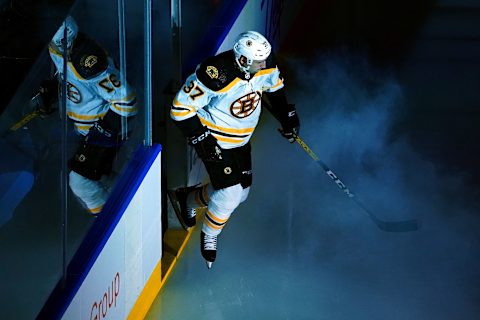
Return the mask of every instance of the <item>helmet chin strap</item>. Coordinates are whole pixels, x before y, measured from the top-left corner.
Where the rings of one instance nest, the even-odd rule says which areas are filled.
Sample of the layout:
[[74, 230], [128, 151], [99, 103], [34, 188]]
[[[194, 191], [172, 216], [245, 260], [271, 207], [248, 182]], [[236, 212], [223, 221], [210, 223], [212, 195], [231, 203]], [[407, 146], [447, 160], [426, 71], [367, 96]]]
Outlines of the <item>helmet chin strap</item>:
[[240, 61], [240, 60], [242, 57], [246, 59], [248, 59], [247, 58], [243, 56], [239, 59], [235, 59], [235, 61], [240, 69], [245, 75], [246, 80], [247, 79], [250, 79], [251, 75], [249, 71], [250, 66], [244, 66]]

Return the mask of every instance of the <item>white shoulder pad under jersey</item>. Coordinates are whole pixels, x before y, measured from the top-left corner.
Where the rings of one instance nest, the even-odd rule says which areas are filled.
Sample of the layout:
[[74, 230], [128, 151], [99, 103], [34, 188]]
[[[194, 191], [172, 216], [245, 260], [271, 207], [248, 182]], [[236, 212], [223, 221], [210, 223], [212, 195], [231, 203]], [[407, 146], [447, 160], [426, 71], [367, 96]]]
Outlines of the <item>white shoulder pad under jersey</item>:
[[197, 115], [202, 123], [208, 127], [222, 148], [228, 149], [244, 145], [249, 141], [258, 122], [261, 111], [261, 97], [263, 92], [273, 92], [284, 87], [277, 67], [268, 68], [260, 71], [247, 81], [244, 74], [236, 68], [233, 52], [228, 51], [209, 59], [208, 59], [197, 68], [196, 72], [188, 77], [185, 84], [175, 97], [171, 111], [171, 117], [176, 121], [181, 121]]
[[[136, 95], [134, 91], [128, 83], [121, 83], [118, 69], [114, 66], [114, 62], [106, 54], [102, 49], [86, 39], [77, 46], [77, 39], [71, 54], [71, 58], [67, 65], [67, 115], [74, 121], [77, 131], [83, 135], [87, 134], [93, 123], [104, 117], [106, 113], [110, 110], [122, 116], [131, 116], [137, 113], [136, 99]], [[63, 56], [52, 48], [50, 48], [49, 52], [59, 74], [63, 77]]]

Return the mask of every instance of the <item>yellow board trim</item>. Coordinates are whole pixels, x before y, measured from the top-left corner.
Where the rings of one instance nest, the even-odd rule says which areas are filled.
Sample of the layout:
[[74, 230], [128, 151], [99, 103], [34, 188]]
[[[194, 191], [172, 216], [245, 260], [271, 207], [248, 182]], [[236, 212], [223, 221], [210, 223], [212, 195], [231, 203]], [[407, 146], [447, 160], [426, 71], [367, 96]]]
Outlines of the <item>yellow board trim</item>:
[[135, 304], [129, 314], [127, 319], [135, 320], [136, 319], [143, 319], [149, 310], [159, 291], [161, 286], [158, 285], [161, 283], [161, 259], [154, 269], [143, 289]]
[[170, 265], [162, 278], [161, 271], [162, 273], [162, 266], [161, 268], [163, 258], [157, 265], [145, 285], [144, 288], [138, 298], [128, 316], [127, 319], [130, 320], [144, 319], [146, 315], [150, 309], [153, 303], [172, 271], [174, 266], [184, 249], [192, 233], [194, 228], [190, 228], [187, 233], [185, 238], [183, 241]]

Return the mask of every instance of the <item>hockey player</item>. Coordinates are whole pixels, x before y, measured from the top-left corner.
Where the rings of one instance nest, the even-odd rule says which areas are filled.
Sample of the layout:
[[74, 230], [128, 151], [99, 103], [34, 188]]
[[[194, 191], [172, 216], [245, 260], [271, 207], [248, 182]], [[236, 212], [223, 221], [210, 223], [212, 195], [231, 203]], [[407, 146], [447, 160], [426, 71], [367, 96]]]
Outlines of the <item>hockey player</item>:
[[181, 210], [181, 221], [186, 228], [196, 225], [196, 207], [207, 207], [201, 231], [201, 251], [209, 269], [216, 258], [217, 238], [233, 211], [247, 198], [252, 182], [251, 147], [249, 141], [259, 120], [261, 109], [262, 96], [266, 96], [270, 102], [269, 109], [282, 126], [281, 134], [291, 142], [299, 128], [299, 120], [294, 105], [287, 103], [283, 82], [278, 69], [270, 57], [271, 45], [263, 35], [254, 31], [248, 31], [239, 35], [232, 49], [209, 58], [199, 65], [194, 73], [188, 77], [184, 85], [174, 99], [171, 111], [171, 116], [204, 163], [210, 179], [210, 183], [201, 187], [189, 187], [177, 189], [176, 194]]
[[[114, 63], [102, 47], [79, 31], [75, 20], [69, 16], [55, 34], [49, 45], [49, 52], [59, 76], [59, 82], [65, 78], [64, 71], [64, 56], [68, 56], [66, 77], [67, 85], [67, 115], [73, 121], [75, 130], [80, 136], [80, 142], [74, 155], [69, 161], [69, 185], [73, 193], [77, 196], [92, 215], [97, 215], [102, 209], [109, 195], [107, 187], [100, 179], [111, 173], [113, 161], [121, 141], [119, 134], [122, 127], [122, 118], [129, 118], [136, 114], [136, 94], [128, 84], [120, 82], [120, 74]], [[65, 44], [68, 52], [62, 52]], [[66, 28], [66, 39], [63, 38]]]

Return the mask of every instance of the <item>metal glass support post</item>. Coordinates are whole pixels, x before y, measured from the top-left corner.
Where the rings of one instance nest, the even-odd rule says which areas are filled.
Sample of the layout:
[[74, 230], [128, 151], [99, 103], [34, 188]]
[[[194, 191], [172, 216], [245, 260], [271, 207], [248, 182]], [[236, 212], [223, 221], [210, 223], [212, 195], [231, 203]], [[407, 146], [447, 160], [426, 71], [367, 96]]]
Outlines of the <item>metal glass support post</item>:
[[182, 75], [182, 64], [181, 35], [182, 22], [181, 19], [182, 14], [181, 11], [181, 0], [171, 0], [171, 22], [172, 42], [172, 46], [173, 50], [172, 55], [173, 58], [172, 91], [176, 91], [180, 87], [181, 83]]
[[144, 146], [152, 146], [152, 77], [152, 20], [151, 16], [152, 4], [151, 0], [145, 0], [144, 13], [144, 60], [145, 66], [144, 70], [145, 94], [144, 101], [145, 99], [145, 133]]
[[[127, 80], [126, 55], [126, 41], [125, 12], [125, 4], [124, 0], [117, 0], [118, 29], [119, 41], [119, 58], [120, 78], [120, 82], [125, 85]], [[128, 130], [128, 123], [126, 117], [121, 117], [121, 136], [123, 141], [127, 138]], [[122, 87], [125, 88], [125, 86]]]
[[66, 108], [68, 91], [67, 80], [68, 82], [67, 75], [68, 56], [67, 47], [67, 28], [65, 27], [62, 41], [63, 71], [63, 75], [61, 85], [60, 115], [61, 119], [61, 175], [60, 179], [61, 189], [61, 223], [62, 269], [62, 287], [65, 288], [67, 279], [67, 240], [68, 206], [68, 166], [67, 162], [68, 132], [68, 127], [67, 106]]

